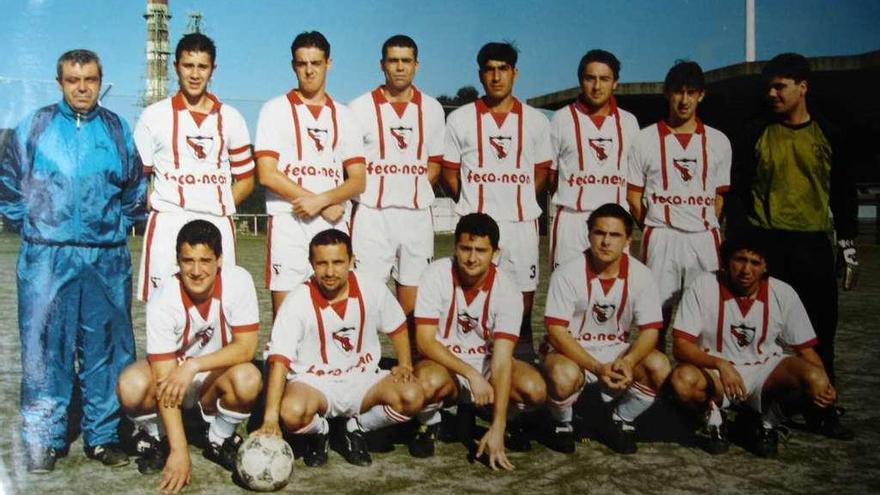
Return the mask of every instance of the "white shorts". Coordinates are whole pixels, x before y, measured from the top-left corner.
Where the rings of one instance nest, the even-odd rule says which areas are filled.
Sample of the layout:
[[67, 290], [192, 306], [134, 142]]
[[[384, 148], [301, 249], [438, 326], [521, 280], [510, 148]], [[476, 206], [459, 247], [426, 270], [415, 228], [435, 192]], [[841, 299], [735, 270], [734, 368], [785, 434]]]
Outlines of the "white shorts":
[[290, 291], [294, 289], [310, 277], [312, 273], [312, 269], [308, 259], [309, 255], [309, 244], [314, 235], [325, 230], [333, 228], [348, 233], [348, 219], [347, 214], [335, 224], [331, 224], [319, 215], [307, 221], [302, 221], [291, 214], [278, 214], [269, 217], [267, 248], [266, 283], [268, 288], [273, 291]]
[[537, 219], [523, 222], [505, 221], [499, 221], [500, 238], [499, 245], [502, 251], [496, 264], [514, 278], [521, 292], [535, 292], [539, 281], [539, 235]]
[[658, 285], [661, 304], [666, 308], [671, 306], [680, 295], [683, 288], [688, 286], [703, 273], [717, 271], [719, 267], [719, 254], [720, 238], [717, 228], [701, 232], [686, 232], [670, 228], [646, 227], [642, 238], [641, 253], [646, 265], [650, 268]]
[[433, 259], [434, 245], [434, 238], [431, 209], [413, 209], [393, 207], [378, 209], [361, 204], [355, 208], [350, 222], [353, 247], [356, 258], [356, 267], [358, 271], [380, 279], [387, 284], [390, 275], [402, 286], [417, 286], [421, 275], [424, 270]]
[[328, 404], [327, 412], [324, 416], [328, 418], [339, 417], [349, 417], [360, 413], [364, 398], [370, 389], [390, 373], [390, 371], [377, 368], [363, 373], [358, 371], [348, 373], [339, 377], [327, 375], [320, 376], [309, 373], [294, 374], [288, 381], [302, 383], [314, 388], [323, 394]]
[[172, 275], [178, 271], [176, 247], [176, 241], [179, 230], [188, 222], [199, 219], [208, 221], [217, 226], [221, 233], [224, 264], [236, 265], [235, 238], [235, 229], [232, 217], [228, 216], [220, 216], [184, 211], [162, 212], [152, 211], [148, 217], [140, 262], [137, 296], [140, 301], [147, 301], [151, 293], [161, 285], [162, 280]]
[[[776, 368], [787, 356], [779, 354], [769, 356], [765, 362], [754, 364], [735, 364], [734, 367], [740, 375], [744, 383], [746, 390], [746, 398], [744, 402], [757, 412], [762, 412], [762, 395], [764, 384], [769, 376]], [[722, 409], [732, 405], [731, 401], [725, 396], [723, 402]], [[718, 371], [713, 369], [712, 372], [718, 376]]]
[[587, 221], [591, 212], [580, 212], [561, 207], [557, 207], [550, 234], [550, 248], [549, 263], [551, 271], [562, 264], [578, 257], [589, 247], [589, 243]]
[[[595, 359], [602, 364], [612, 362], [629, 348], [630, 344], [623, 342], [618, 342], [598, 347], [582, 347]], [[586, 386], [599, 383], [598, 377], [590, 371], [582, 370], [584, 378], [584, 382], [580, 389], [575, 392], [578, 396]], [[549, 345], [549, 342], [545, 339], [539, 350], [539, 351], [545, 359], [548, 352], [559, 352]], [[604, 402], [610, 402], [622, 392], [617, 392], [613, 395], [607, 393], [603, 388], [601, 392], [601, 397]]]
[[196, 374], [185, 392], [181, 407], [182, 409], [187, 409], [196, 407], [202, 394], [204, 383], [211, 371], [203, 371]]

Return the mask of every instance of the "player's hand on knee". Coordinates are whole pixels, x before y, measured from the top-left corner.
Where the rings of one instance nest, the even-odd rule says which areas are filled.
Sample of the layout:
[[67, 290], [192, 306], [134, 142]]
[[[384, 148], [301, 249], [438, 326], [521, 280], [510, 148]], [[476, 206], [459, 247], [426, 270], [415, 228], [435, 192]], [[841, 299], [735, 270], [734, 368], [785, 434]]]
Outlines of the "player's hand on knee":
[[837, 398], [837, 393], [835, 388], [829, 383], [825, 389], [813, 394], [813, 402], [818, 406], [822, 408], [830, 407], [836, 402]]
[[159, 487], [160, 492], [166, 494], [174, 494], [178, 493], [187, 485], [191, 482], [191, 462], [187, 452], [171, 451], [169, 455], [162, 473], [162, 477]]
[[600, 368], [599, 379], [604, 386], [611, 390], [616, 391], [625, 389], [628, 385], [626, 375], [614, 369], [614, 362], [609, 363], [603, 363]]
[[493, 424], [481, 439], [475, 456], [479, 458], [485, 454], [489, 456], [488, 463], [489, 467], [493, 470], [503, 469], [512, 471], [514, 467], [507, 457], [504, 446], [504, 429], [497, 427]]
[[321, 210], [321, 215], [328, 223], [334, 224], [341, 220], [345, 212], [345, 208], [338, 204], [333, 204]]
[[745, 385], [740, 375], [733, 365], [723, 360], [718, 367], [719, 374], [722, 385], [724, 389], [724, 393], [731, 402], [739, 402], [745, 399], [747, 394]]
[[620, 384], [625, 388], [632, 384], [633, 378], [633, 371], [632, 367], [627, 360], [621, 358], [617, 358], [612, 364], [611, 369], [616, 373], [624, 377]]
[[412, 366], [403, 366], [399, 365], [395, 366], [391, 369], [391, 374], [395, 383], [407, 383], [415, 380]]
[[476, 372], [467, 377], [473, 398], [474, 402], [477, 406], [484, 406], [494, 402], [494, 390], [488, 380], [480, 374]]
[[186, 391], [198, 371], [193, 361], [187, 360], [182, 363], [168, 375], [158, 380], [157, 395], [157, 399], [159, 403], [166, 407], [179, 407], [183, 400]]

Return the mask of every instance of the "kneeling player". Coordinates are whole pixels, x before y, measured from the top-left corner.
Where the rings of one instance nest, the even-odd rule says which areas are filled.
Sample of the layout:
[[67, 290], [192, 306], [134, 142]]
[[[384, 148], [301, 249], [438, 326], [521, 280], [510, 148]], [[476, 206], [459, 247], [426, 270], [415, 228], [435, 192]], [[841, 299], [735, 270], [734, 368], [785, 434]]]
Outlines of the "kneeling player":
[[[813, 346], [818, 343], [804, 307], [791, 286], [768, 275], [765, 247], [755, 238], [741, 237], [727, 240], [722, 249], [724, 268], [718, 275], [704, 275], [685, 291], [674, 325], [674, 352], [679, 364], [672, 373], [671, 381], [680, 402], [706, 415], [709, 437], [705, 448], [711, 453], [725, 452], [728, 445], [720, 409], [742, 401], [762, 415], [761, 427], [755, 432], [753, 448], [759, 456], [774, 456], [777, 452], [778, 437], [775, 428], [780, 419], [779, 408], [769, 406], [783, 394], [801, 391], [819, 408], [831, 407], [836, 401], [836, 393]], [[784, 355], [780, 343], [794, 350], [797, 355]]]
[[[570, 453], [575, 451], [574, 434], [572, 426], [573, 406], [585, 385], [599, 382], [604, 402], [613, 404], [610, 428], [605, 432], [608, 446], [619, 453], [630, 454], [636, 452], [634, 420], [653, 403], [658, 389], [669, 373], [670, 365], [665, 355], [654, 350], [662, 317], [657, 287], [648, 268], [624, 252], [630, 243], [634, 220], [623, 208], [615, 204], [605, 204], [596, 209], [587, 221], [590, 248], [580, 257], [560, 266], [552, 275], [548, 291], [545, 318], [548, 330], [546, 339], [544, 365], [550, 395], [549, 408], [555, 422], [547, 437], [548, 446], [561, 452]], [[632, 343], [626, 342], [632, 322], [639, 326], [639, 334]]]
[[[137, 362], [125, 369], [118, 380], [117, 391], [121, 404], [140, 430], [134, 438], [141, 456], [138, 461], [139, 471], [145, 474], [164, 469], [160, 490], [176, 493], [191, 480], [191, 464], [180, 408], [200, 407], [203, 417], [210, 422], [204, 456], [231, 471], [234, 465], [234, 456], [242, 439], [235, 433], [236, 427], [245, 420], [261, 389], [261, 377], [258, 369], [251, 363], [258, 341], [259, 317], [256, 292], [251, 276], [241, 267], [230, 265], [222, 268], [222, 240], [220, 231], [211, 222], [196, 220], [185, 225], [177, 235], [176, 249], [179, 272], [158, 288], [146, 305], [147, 360]], [[159, 440], [160, 428], [157, 411], [168, 440], [167, 461]]]
[[[379, 282], [358, 276], [351, 270], [353, 262], [351, 242], [348, 235], [334, 228], [316, 234], [309, 244], [309, 259], [314, 275], [287, 296], [279, 309], [272, 332], [268, 360], [270, 364], [264, 421], [259, 434], [281, 435], [281, 428], [296, 435], [307, 435], [306, 465], [314, 467], [327, 462], [328, 417], [349, 417], [340, 451], [349, 463], [362, 466], [371, 464], [364, 433], [407, 420], [421, 409], [423, 402], [422, 390], [413, 376], [408, 335], [403, 311], [386, 286]], [[378, 331], [388, 334], [399, 363], [390, 372], [377, 368], [381, 354]]]
[[[410, 447], [411, 454], [417, 457], [432, 456], [440, 419], [439, 410], [444, 402], [472, 402], [478, 406], [493, 405], [493, 416], [490, 428], [480, 441], [476, 456], [488, 453], [490, 468], [514, 469], [504, 453], [509, 401], [515, 402], [514, 409], [540, 405], [546, 400], [546, 386], [536, 369], [512, 357], [515, 344], [518, 338], [522, 313], [522, 299], [516, 282], [491, 262], [499, 252], [499, 229], [494, 220], [486, 214], [474, 213], [462, 217], [456, 227], [453, 257], [439, 260], [431, 264], [423, 274], [419, 284], [415, 312], [418, 349], [424, 358], [416, 367], [416, 374], [424, 389], [427, 406], [419, 418], [424, 423]], [[522, 436], [508, 440], [522, 451], [528, 448], [527, 441]]]

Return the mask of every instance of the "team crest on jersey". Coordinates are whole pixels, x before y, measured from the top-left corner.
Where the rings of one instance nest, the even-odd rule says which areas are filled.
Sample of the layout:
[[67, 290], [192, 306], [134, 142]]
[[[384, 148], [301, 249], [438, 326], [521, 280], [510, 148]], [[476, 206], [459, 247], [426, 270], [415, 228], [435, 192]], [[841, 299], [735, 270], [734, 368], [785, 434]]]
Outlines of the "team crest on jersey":
[[680, 174], [683, 181], [688, 183], [694, 176], [697, 163], [697, 159], [687, 158], [673, 158], [673, 164], [675, 168]]
[[215, 332], [215, 328], [211, 325], [197, 332], [193, 335], [193, 339], [192, 344], [199, 348], [203, 348], [210, 340]]
[[398, 149], [403, 150], [407, 149], [411, 140], [411, 137], [413, 132], [413, 128], [411, 127], [398, 126], [389, 128], [391, 135], [393, 136]]
[[748, 346], [753, 342], [757, 328], [748, 326], [744, 322], [737, 325], [731, 325], [731, 334], [739, 347], [744, 348]]
[[214, 136], [204, 136], [198, 135], [192, 136], [186, 135], [186, 143], [194, 157], [200, 160], [206, 159], [213, 149], [214, 141]]
[[320, 152], [324, 151], [329, 133], [328, 129], [316, 128], [307, 128], [307, 133], [309, 137], [313, 142], [317, 151]]
[[457, 321], [458, 327], [462, 334], [467, 334], [472, 331], [477, 332], [479, 328], [479, 319], [471, 316], [466, 312], [460, 312], [457, 316]]
[[332, 339], [339, 349], [347, 353], [353, 351], [354, 349], [355, 327], [344, 327], [338, 330], [337, 330], [332, 333]]
[[615, 313], [616, 305], [612, 304], [606, 304], [594, 303], [591, 313], [594, 320], [597, 324], [602, 324], [608, 321]]
[[608, 153], [607, 148], [613, 143], [613, 139], [609, 138], [588, 138], [588, 145], [593, 151], [597, 158], [600, 162], [604, 162], [608, 157]]
[[512, 137], [508, 136], [489, 136], [489, 142], [495, 153], [498, 159], [503, 159], [507, 157], [509, 153], [509, 148], [512, 141]]

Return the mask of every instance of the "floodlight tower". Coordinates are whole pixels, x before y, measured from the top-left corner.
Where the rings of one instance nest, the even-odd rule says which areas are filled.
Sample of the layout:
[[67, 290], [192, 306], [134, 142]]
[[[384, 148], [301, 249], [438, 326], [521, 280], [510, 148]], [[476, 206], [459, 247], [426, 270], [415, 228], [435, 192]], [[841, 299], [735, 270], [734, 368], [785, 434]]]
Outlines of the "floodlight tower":
[[203, 14], [199, 11], [190, 11], [188, 14], [188, 19], [186, 32], [187, 34], [194, 33], [204, 33]]
[[755, 28], [755, 0], [745, 0], [746, 19], [745, 32], [745, 62], [754, 62], [756, 57]]
[[167, 96], [168, 78], [168, 70], [167, 63], [169, 55], [169, 21], [171, 17], [169, 11], [168, 0], [147, 0], [145, 17], [146, 23], [146, 70], [145, 87], [141, 102], [142, 106], [145, 107]]

